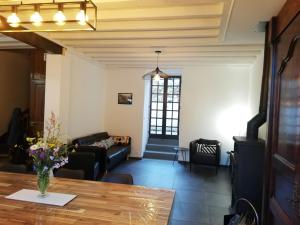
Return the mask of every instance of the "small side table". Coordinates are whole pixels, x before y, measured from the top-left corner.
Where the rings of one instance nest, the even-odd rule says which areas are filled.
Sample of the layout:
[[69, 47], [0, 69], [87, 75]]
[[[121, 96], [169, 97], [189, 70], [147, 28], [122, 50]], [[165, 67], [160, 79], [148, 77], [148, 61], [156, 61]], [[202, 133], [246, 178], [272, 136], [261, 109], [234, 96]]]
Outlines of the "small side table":
[[176, 157], [178, 161], [178, 152], [181, 151], [181, 153], [184, 165], [186, 166], [187, 161], [186, 161], [187, 159], [187, 155], [186, 155], [189, 150], [188, 148], [180, 147], [174, 147], [173, 149], [175, 150], [176, 154], [173, 161], [173, 166], [176, 159]]

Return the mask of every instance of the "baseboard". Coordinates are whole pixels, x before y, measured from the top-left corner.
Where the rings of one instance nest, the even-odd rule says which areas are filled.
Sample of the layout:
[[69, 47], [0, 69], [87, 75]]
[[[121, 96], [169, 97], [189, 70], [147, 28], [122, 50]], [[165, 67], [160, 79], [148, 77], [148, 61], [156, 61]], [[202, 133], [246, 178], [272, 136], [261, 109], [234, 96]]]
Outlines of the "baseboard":
[[141, 157], [134, 157], [130, 156], [129, 159], [140, 160], [144, 159]]

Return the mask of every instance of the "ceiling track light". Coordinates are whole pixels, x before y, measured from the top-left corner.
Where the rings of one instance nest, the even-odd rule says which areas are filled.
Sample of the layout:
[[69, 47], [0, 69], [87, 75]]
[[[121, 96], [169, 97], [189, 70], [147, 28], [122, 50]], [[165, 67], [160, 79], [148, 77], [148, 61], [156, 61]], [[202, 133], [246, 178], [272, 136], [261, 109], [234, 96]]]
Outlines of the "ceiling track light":
[[4, 1], [0, 2], [0, 11], [2, 15], [9, 15], [6, 19], [8, 26], [0, 26], [0, 33], [11, 32], [44, 32], [77, 31], [96, 31], [96, 27], [98, 22], [98, 18], [97, 16], [98, 12], [97, 5], [91, 0], [52, 0], [50, 1], [31, 1], [32, 3], [25, 1], [16, 1], [10, 4], [5, 4]]

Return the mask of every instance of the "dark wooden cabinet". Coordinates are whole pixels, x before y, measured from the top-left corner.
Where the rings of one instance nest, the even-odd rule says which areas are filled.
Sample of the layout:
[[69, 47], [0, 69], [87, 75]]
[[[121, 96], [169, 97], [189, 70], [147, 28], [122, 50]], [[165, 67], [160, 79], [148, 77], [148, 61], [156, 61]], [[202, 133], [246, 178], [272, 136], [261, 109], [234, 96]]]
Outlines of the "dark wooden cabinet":
[[46, 63], [44, 55], [44, 51], [36, 50], [32, 52], [31, 58], [32, 64], [31, 70], [30, 91], [30, 134], [35, 136], [38, 131], [41, 135], [43, 133], [44, 125], [44, 118], [45, 96], [45, 90], [46, 68]]
[[256, 140], [247, 139], [246, 137], [233, 137], [234, 141], [234, 158], [232, 168], [232, 206], [234, 205], [237, 200], [241, 198], [245, 198], [251, 202], [259, 213], [261, 215], [262, 201], [263, 177], [264, 169], [263, 171], [265, 148], [265, 141], [260, 139]]

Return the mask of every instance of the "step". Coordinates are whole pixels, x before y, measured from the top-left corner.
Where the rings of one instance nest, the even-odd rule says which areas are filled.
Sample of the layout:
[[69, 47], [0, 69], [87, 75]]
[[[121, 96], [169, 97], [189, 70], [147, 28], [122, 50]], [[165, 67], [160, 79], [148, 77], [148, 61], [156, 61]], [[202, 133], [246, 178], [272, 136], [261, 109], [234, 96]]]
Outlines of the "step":
[[173, 159], [177, 160], [177, 157], [175, 151], [174, 153], [162, 152], [156, 151], [152, 151], [146, 150], [144, 153], [144, 158], [158, 159], [169, 160], [175, 160]]
[[146, 150], [156, 151], [169, 152], [175, 152], [177, 151], [173, 149], [179, 146], [177, 145], [170, 145], [154, 144], [147, 144], [146, 146]]
[[149, 144], [165, 145], [177, 146], [179, 145], [179, 141], [175, 139], [165, 139], [153, 138], [149, 138], [148, 143]]

